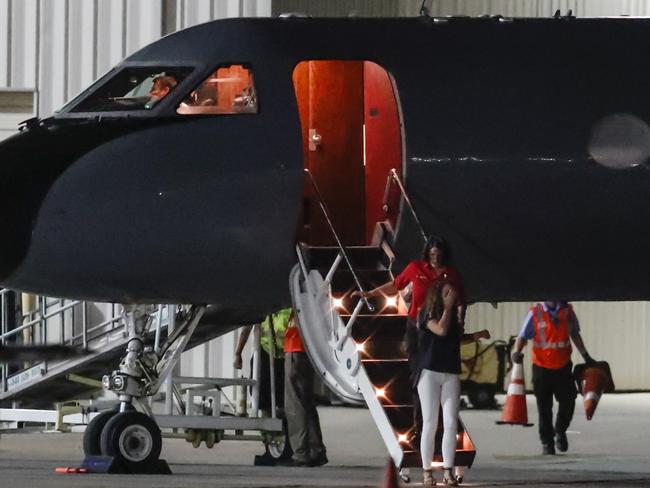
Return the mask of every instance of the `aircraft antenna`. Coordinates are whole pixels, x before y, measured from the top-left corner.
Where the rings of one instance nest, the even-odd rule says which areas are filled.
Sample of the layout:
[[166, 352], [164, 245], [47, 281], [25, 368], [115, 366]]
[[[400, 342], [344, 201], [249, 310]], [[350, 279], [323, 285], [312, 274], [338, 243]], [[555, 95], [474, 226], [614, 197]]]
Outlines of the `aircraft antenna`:
[[426, 5], [427, 0], [423, 0], [421, 6], [419, 13], [420, 16], [425, 16], [429, 17], [430, 16], [430, 12]]

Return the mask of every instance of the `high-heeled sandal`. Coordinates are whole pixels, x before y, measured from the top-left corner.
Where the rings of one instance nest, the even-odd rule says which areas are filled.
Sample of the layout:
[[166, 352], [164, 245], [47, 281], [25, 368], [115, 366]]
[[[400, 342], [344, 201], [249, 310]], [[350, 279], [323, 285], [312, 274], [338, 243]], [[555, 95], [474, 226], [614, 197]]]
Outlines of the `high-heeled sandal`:
[[433, 477], [433, 471], [430, 469], [423, 469], [423, 481], [422, 485], [425, 487], [429, 487], [434, 486], [436, 485], [436, 481]]
[[453, 468], [443, 468], [443, 483], [448, 486], [458, 486], [458, 482], [456, 478], [453, 473]]

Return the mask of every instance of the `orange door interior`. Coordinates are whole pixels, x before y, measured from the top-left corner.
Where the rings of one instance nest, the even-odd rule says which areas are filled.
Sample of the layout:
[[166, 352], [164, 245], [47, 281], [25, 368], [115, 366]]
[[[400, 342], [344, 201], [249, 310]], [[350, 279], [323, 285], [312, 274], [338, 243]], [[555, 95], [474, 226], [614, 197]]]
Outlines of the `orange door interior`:
[[[294, 71], [293, 78], [302, 126], [303, 151], [305, 168], [309, 169], [317, 184], [329, 210], [334, 225], [344, 245], [364, 245], [370, 241], [376, 222], [387, 218], [381, 207], [388, 172], [392, 167], [401, 168], [401, 134], [397, 104], [391, 81], [385, 70], [374, 63], [359, 61], [306, 61], [298, 64]], [[333, 245], [335, 240], [320, 208], [318, 199], [309, 181], [305, 181], [304, 204], [304, 225], [299, 239], [313, 245]]]

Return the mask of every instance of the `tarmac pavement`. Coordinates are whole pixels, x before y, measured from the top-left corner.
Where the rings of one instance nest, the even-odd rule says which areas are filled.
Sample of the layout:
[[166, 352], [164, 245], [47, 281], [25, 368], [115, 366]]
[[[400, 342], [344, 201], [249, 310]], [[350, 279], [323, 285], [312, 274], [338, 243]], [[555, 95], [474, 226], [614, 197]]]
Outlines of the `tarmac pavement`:
[[[54, 474], [55, 466], [76, 466], [82, 459], [81, 434], [3, 433], [0, 439], [0, 487], [15, 488], [56, 487], [122, 488], [163, 487], [379, 487], [388, 456], [368, 411], [361, 408], [325, 407], [319, 409], [330, 464], [317, 468], [253, 467], [253, 456], [264, 451], [260, 442], [226, 441], [208, 450], [204, 444], [197, 450], [181, 439], [164, 439], [162, 457], [168, 461], [174, 474], [170, 476], [130, 475]], [[474, 467], [467, 471], [464, 486], [550, 487], [650, 487], [650, 394], [604, 395], [592, 421], [586, 421], [580, 396], [577, 403], [575, 417], [568, 435], [570, 446], [568, 453], [542, 457], [536, 427], [498, 426], [494, 423], [500, 416], [500, 410], [463, 410], [461, 415], [478, 449]], [[534, 398], [528, 394], [529, 421], [537, 423]], [[420, 485], [420, 470], [413, 470], [414, 486]]]

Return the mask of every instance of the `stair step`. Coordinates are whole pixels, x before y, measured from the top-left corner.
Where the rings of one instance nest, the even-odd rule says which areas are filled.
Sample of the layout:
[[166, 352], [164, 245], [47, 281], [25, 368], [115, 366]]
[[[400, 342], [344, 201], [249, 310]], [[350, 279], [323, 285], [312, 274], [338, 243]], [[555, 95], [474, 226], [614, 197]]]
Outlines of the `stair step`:
[[[407, 318], [405, 315], [359, 315], [353, 324], [351, 333], [354, 340], [358, 343], [364, 345], [363, 357], [366, 359], [406, 359], [406, 354], [405, 343], [404, 339], [406, 327], [405, 323]], [[346, 324], [349, 319], [349, 317], [342, 317]]]
[[414, 427], [413, 410], [412, 404], [406, 405], [385, 405], [384, 410], [387, 417], [393, 428], [396, 433], [403, 433], [412, 432]]
[[419, 450], [415, 449], [413, 450], [406, 450], [404, 451], [402, 463], [400, 467], [402, 468], [411, 467], [421, 467], [421, 459], [420, 455]]
[[[345, 248], [355, 270], [372, 270], [387, 269], [390, 264], [389, 259], [381, 248], [373, 246], [351, 246]], [[314, 246], [312, 247], [304, 247], [305, 252], [305, 256], [307, 260], [306, 265], [309, 269], [316, 269], [327, 272], [331, 267], [336, 257], [340, 250], [337, 246]], [[340, 269], [348, 269], [344, 259], [340, 265]]]
[[394, 361], [382, 361], [362, 360], [363, 366], [372, 384], [378, 389], [384, 389], [384, 395], [378, 395], [381, 405], [406, 405], [412, 403], [412, 393], [410, 383], [410, 371], [408, 363], [405, 359]]
[[363, 345], [363, 349], [361, 352], [363, 360], [401, 360], [406, 359], [405, 351], [406, 343], [400, 340], [396, 341], [392, 340], [375, 340], [377, 339], [359, 343]]
[[[370, 340], [391, 340], [397, 342], [402, 341], [405, 336], [407, 315], [390, 315], [358, 315], [352, 327], [352, 338], [358, 343]], [[343, 322], [347, 324], [349, 317], [342, 315]]]
[[[389, 271], [385, 270], [358, 270], [357, 274], [362, 285], [366, 291], [379, 286], [393, 279]], [[356, 283], [353, 275], [348, 269], [339, 269], [334, 275], [332, 282], [332, 289], [334, 293], [340, 295], [347, 294], [357, 289]]]
[[[332, 294], [334, 298], [340, 300], [336, 306], [341, 315], [350, 315], [353, 311], [361, 298], [351, 296], [352, 292], [357, 290], [356, 284], [343, 291], [333, 289]], [[399, 298], [391, 298], [391, 304], [387, 305], [387, 299], [383, 296], [378, 296], [376, 297], [369, 297], [367, 300], [369, 304], [373, 307], [373, 311], [369, 311], [365, 303], [361, 310], [362, 313], [371, 314], [383, 314], [384, 312], [390, 314], [395, 314], [400, 309], [395, 304]], [[370, 289], [364, 286], [365, 291]]]

